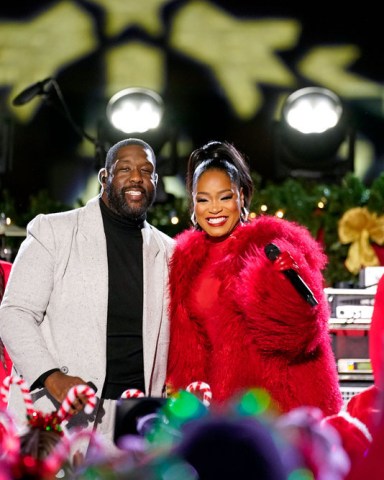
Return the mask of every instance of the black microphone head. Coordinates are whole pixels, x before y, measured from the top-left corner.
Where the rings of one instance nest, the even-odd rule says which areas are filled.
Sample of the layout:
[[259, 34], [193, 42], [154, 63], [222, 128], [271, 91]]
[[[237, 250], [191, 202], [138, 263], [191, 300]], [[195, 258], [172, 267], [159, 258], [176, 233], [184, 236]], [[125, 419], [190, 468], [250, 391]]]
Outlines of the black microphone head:
[[266, 255], [269, 260], [273, 261], [277, 259], [281, 252], [280, 251], [280, 250], [275, 244], [271, 243], [267, 245], [266, 245], [264, 249]]
[[13, 106], [18, 106], [23, 105], [31, 100], [38, 95], [46, 94], [47, 92], [46, 87], [49, 88], [52, 81], [52, 78], [49, 77], [28, 87], [15, 97], [12, 102]]

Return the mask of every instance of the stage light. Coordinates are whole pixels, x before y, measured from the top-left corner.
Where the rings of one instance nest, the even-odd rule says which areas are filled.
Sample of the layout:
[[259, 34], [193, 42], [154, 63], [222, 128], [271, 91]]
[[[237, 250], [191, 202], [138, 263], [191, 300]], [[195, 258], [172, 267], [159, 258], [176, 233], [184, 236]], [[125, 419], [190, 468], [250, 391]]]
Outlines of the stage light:
[[[325, 88], [317, 87], [308, 87], [296, 91], [287, 96], [282, 106], [280, 119], [277, 124], [275, 143], [275, 164], [278, 177], [282, 178], [287, 176], [306, 177], [318, 178], [328, 176], [340, 177], [348, 171], [353, 170], [354, 143], [354, 137], [345, 107], [339, 97], [333, 92]], [[345, 142], [348, 148], [341, 154], [341, 145]]]
[[118, 92], [112, 96], [107, 105], [106, 114], [109, 121], [113, 127], [125, 133], [143, 133], [155, 129], [159, 126], [163, 116], [164, 106], [161, 96], [151, 90], [143, 88], [127, 88]]
[[288, 125], [302, 133], [306, 134], [317, 133], [322, 133], [336, 126], [342, 117], [343, 109], [340, 99], [332, 92], [324, 88], [310, 87], [292, 93], [287, 99], [283, 108], [282, 115]]

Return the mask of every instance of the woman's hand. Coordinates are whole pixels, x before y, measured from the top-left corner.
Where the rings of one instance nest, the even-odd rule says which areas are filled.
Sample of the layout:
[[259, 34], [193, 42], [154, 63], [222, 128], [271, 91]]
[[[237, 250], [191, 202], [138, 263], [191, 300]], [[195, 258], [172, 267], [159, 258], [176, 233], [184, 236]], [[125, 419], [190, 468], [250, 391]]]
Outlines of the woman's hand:
[[280, 253], [280, 254], [273, 263], [273, 268], [274, 268], [279, 271], [282, 271], [291, 269], [296, 271], [297, 272], [299, 271], [299, 267], [298, 265], [292, 256], [288, 251], [284, 251]]

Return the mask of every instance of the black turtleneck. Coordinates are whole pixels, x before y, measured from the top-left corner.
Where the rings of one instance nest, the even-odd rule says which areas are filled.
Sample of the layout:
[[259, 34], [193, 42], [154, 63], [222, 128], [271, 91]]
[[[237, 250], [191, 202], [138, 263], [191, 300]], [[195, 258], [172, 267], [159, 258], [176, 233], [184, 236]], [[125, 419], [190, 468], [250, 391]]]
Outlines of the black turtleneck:
[[100, 198], [100, 204], [106, 237], [108, 261], [109, 281], [107, 332], [107, 367], [106, 378], [102, 394], [102, 398], [117, 399], [127, 388], [136, 388], [144, 392], [143, 344], [142, 339], [143, 291], [143, 241], [141, 231], [145, 216], [135, 221], [123, 218], [111, 211]]

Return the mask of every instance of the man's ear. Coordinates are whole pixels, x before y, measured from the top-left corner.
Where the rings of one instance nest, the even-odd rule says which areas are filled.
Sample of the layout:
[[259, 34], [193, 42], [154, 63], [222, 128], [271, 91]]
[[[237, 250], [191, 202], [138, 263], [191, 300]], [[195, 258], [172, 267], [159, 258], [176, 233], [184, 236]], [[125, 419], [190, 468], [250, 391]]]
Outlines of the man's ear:
[[106, 168], [103, 168], [99, 170], [98, 177], [98, 181], [101, 186], [106, 182], [108, 174]]
[[158, 180], [158, 175], [156, 172], [154, 175], [154, 182], [155, 186], [157, 186]]

